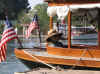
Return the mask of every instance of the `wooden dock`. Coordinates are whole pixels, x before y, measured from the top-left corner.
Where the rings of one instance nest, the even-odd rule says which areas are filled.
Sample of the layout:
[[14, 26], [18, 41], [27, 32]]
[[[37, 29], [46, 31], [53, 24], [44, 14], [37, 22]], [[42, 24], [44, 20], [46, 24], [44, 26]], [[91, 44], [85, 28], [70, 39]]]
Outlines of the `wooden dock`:
[[100, 71], [96, 71], [84, 70], [59, 70], [61, 71], [56, 70], [42, 69], [38, 70], [34, 71], [36, 70], [24, 72], [16, 72], [13, 74], [74, 74], [72, 73], [77, 74], [100, 74]]

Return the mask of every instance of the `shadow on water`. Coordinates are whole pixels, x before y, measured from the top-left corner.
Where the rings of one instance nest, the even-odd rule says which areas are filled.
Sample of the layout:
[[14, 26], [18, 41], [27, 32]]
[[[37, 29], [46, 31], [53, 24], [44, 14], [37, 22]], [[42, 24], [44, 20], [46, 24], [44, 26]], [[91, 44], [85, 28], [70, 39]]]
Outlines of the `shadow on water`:
[[[74, 66], [62, 65], [54, 64], [50, 64], [53, 66], [57, 68], [60, 68], [65, 70], [69, 69], [68, 70], [70, 69], [73, 70], [71, 69], [76, 70], [83, 70], [96, 71], [100, 71], [100, 68], [86, 67]], [[20, 61], [24, 63], [29, 69], [40, 68], [47, 68], [52, 69], [46, 65], [45, 65], [41, 63], [28, 61], [20, 59]]]

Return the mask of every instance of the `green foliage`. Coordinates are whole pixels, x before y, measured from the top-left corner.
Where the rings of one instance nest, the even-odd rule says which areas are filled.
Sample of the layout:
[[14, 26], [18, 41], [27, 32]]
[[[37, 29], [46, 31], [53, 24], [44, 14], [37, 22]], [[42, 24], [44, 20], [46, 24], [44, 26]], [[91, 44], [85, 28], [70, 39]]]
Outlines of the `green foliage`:
[[17, 19], [18, 23], [24, 24], [26, 24], [30, 23], [31, 19], [31, 18], [28, 14], [27, 12], [27, 15], [24, 11], [20, 13], [18, 17], [18, 21]]
[[1, 23], [0, 26], [0, 34], [2, 34], [4, 27], [4, 23], [3, 26]]
[[27, 6], [29, 6], [28, 0], [0, 0], [0, 19], [4, 19], [6, 14], [7, 16], [8, 14], [9, 19], [17, 19], [18, 14], [24, 10], [25, 12], [29, 12], [27, 11], [31, 8]]
[[[48, 5], [46, 4], [38, 4], [32, 11], [35, 13], [33, 14], [37, 13], [39, 21], [39, 24], [42, 32], [44, 33], [48, 31], [49, 22], [49, 18], [47, 14], [47, 9]], [[36, 11], [38, 12], [35, 12]]]
[[[48, 5], [46, 4], [39, 4], [35, 6], [34, 9], [30, 10], [27, 14], [25, 11], [23, 11], [19, 14], [17, 23], [20, 24], [20, 23], [23, 24], [29, 24], [32, 20], [34, 16], [34, 14], [36, 14], [37, 12], [38, 18], [39, 21], [38, 21], [41, 31], [41, 32], [46, 33], [48, 30], [49, 22], [49, 18], [47, 14], [47, 9]], [[20, 30], [21, 28], [21, 26], [20, 25], [16, 25], [16, 28], [17, 26]]]

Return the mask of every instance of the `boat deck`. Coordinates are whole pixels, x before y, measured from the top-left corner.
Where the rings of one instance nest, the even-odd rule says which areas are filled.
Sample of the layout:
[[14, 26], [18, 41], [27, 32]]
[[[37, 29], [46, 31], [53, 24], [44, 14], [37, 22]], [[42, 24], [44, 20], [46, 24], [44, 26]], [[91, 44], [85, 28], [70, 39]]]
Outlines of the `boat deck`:
[[82, 57], [78, 57], [66, 56], [61, 56], [57, 55], [49, 54], [45, 51], [38, 51], [40, 50], [32, 52], [34, 49], [32, 50], [26, 49], [23, 51], [25, 51], [32, 55], [44, 57], [55, 58], [64, 59], [68, 59], [81, 60], [90, 60], [94, 61], [92, 60], [96, 61], [100, 61], [100, 58], [90, 58]]

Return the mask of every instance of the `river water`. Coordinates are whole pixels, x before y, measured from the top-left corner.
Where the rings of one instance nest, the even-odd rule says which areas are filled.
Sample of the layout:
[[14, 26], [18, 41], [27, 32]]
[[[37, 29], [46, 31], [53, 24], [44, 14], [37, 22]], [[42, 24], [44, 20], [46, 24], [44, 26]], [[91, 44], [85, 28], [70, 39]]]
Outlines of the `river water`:
[[[12, 41], [8, 43], [8, 46], [7, 46], [8, 48], [7, 48], [7, 59], [6, 62], [3, 62], [0, 64], [0, 74], [14, 74], [14, 72], [24, 72], [24, 71], [28, 71], [30, 69], [24, 65], [22, 62], [19, 61], [19, 60], [15, 57], [15, 54], [14, 54], [14, 48], [18, 47], [19, 46], [18, 43], [16, 41]], [[22, 42], [23, 42], [23, 45], [24, 47], [29, 47], [32, 48], [34, 45], [37, 45], [38, 46], [39, 43], [36, 42], [39, 42], [39, 40], [38, 39], [34, 39], [34, 40], [31, 39], [30, 40], [27, 40], [25, 41], [24, 39]], [[97, 44], [97, 40], [92, 41], [91, 40], [86, 42], [86, 43], [92, 43], [92, 45], [94, 45]], [[81, 43], [81, 42], [84, 43], [84, 40], [83, 41], [81, 40], [81, 41], [77, 41], [77, 42], [75, 41], [76, 43]], [[94, 35], [93, 35], [94, 36]], [[89, 37], [89, 36], [88, 37]], [[74, 42], [74, 41], [73, 41]]]
[[[0, 63], [0, 74], [14, 74], [14, 72], [22, 72], [27, 71], [30, 69], [28, 68], [21, 62], [19, 61], [21, 60], [17, 59], [14, 53], [14, 48], [19, 47], [18, 42], [17, 44], [16, 40], [12, 40], [14, 41], [10, 41], [7, 45], [8, 45], [7, 48], [7, 60], [4, 62]], [[37, 46], [37, 42], [35, 42], [37, 40], [35, 39], [33, 43], [33, 40], [31, 39], [28, 40], [22, 40], [24, 48], [25, 47], [33, 48], [32, 47], [34, 46], [32, 45], [36, 45], [34, 43], [36, 43]]]

